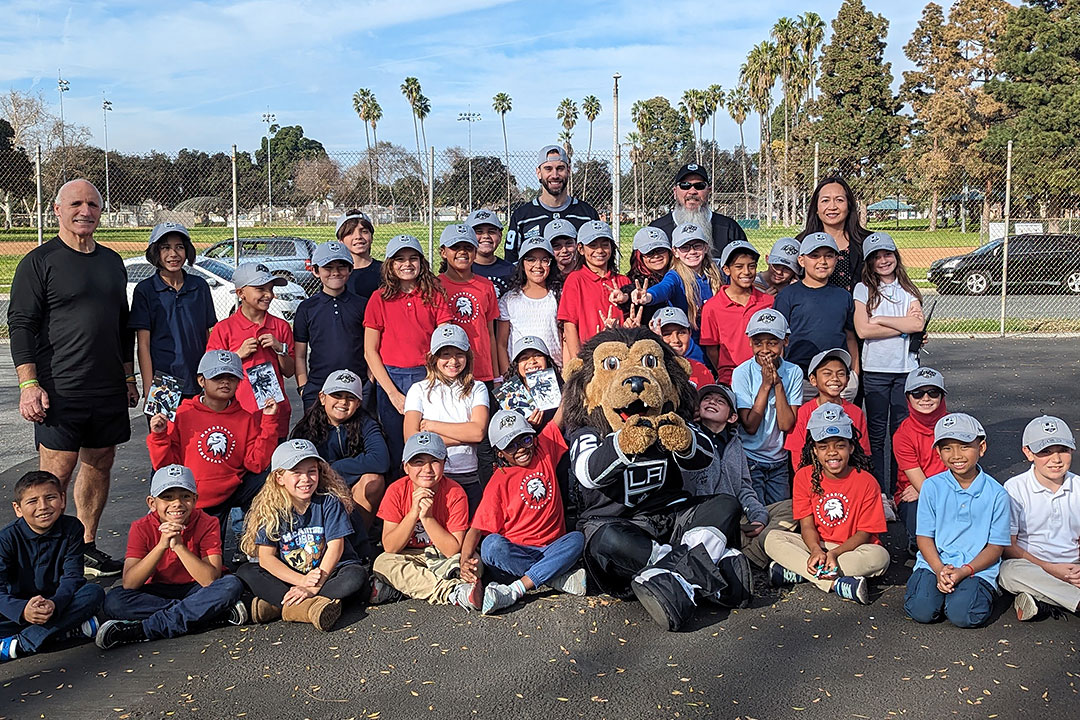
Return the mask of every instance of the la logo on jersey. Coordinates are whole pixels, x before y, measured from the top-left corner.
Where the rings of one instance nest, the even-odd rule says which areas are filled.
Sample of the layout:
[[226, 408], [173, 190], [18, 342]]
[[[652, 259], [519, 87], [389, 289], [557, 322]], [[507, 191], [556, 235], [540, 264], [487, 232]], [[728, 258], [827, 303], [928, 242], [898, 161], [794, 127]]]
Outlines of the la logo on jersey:
[[830, 528], [839, 526], [847, 520], [849, 513], [849, 501], [845, 494], [837, 492], [828, 492], [818, 501], [815, 507], [815, 516], [820, 524]]
[[522, 477], [519, 488], [519, 495], [525, 506], [533, 510], [539, 510], [546, 506], [550, 500], [551, 494], [548, 484], [542, 472], [535, 471]]
[[198, 451], [203, 460], [210, 463], [219, 464], [224, 463], [230, 456], [236, 445], [236, 441], [232, 432], [226, 427], [222, 425], [212, 425], [204, 430], [200, 436], [197, 445]]
[[451, 296], [450, 303], [457, 321], [461, 323], [470, 323], [478, 317], [479, 303], [477, 297], [469, 291], [458, 291]]

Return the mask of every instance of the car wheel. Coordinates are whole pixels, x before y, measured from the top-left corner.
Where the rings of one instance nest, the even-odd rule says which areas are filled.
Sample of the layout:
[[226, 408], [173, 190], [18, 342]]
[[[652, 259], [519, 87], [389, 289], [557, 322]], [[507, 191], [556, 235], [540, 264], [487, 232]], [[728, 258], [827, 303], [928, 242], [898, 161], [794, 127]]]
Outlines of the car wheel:
[[963, 283], [964, 288], [969, 295], [984, 295], [988, 293], [990, 288], [990, 279], [987, 273], [983, 271], [972, 271], [965, 275]]
[[1062, 282], [1063, 287], [1067, 293], [1076, 295], [1080, 293], [1080, 270], [1073, 270], [1068, 272]]

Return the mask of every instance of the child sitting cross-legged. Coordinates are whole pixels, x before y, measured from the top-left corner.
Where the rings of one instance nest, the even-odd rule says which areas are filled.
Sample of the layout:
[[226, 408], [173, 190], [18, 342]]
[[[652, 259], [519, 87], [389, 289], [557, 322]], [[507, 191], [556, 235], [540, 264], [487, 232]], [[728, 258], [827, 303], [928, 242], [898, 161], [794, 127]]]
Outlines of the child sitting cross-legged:
[[127, 643], [181, 636], [219, 621], [242, 626], [248, 619], [247, 609], [239, 600], [244, 585], [234, 575], [222, 575], [222, 541], [217, 519], [196, 508], [196, 482], [190, 469], [173, 463], [154, 472], [147, 502], [150, 512], [134, 522], [130, 528], [121, 587], [111, 589], [105, 597], [104, 614], [114, 618], [102, 624], [96, 636], [97, 646], [108, 649]]
[[561, 494], [555, 473], [555, 466], [568, 449], [558, 426], [550, 422], [539, 435], [518, 411], [500, 410], [490, 422], [489, 437], [501, 463], [488, 484], [462, 547], [461, 576], [464, 581], [478, 582], [483, 571], [494, 580], [484, 590], [482, 613], [487, 614], [512, 606], [529, 591], [542, 585], [575, 595], [585, 595], [585, 570], [570, 571], [581, 557], [584, 541], [582, 532], [566, 532]]

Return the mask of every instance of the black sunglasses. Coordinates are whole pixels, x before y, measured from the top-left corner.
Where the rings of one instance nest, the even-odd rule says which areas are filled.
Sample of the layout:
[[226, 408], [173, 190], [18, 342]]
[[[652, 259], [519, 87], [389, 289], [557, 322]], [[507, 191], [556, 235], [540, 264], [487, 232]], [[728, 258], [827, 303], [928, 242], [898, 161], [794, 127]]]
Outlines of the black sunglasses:
[[942, 397], [943, 393], [940, 389], [931, 388], [929, 389], [920, 389], [914, 390], [909, 393], [910, 396], [916, 399], [920, 399], [927, 395], [932, 398], [935, 399]]
[[684, 191], [692, 188], [699, 191], [703, 191], [708, 187], [708, 183], [703, 181], [692, 182], [684, 181], [678, 182], [678, 187]]

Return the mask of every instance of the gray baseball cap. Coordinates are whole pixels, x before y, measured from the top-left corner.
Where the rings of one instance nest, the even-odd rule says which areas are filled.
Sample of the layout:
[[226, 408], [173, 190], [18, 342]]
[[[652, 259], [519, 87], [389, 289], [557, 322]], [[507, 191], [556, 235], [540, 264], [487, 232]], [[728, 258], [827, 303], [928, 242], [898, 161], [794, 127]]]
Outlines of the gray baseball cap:
[[228, 374], [243, 379], [245, 375], [241, 360], [236, 353], [225, 350], [211, 350], [204, 353], [197, 367], [197, 374], [209, 379]]
[[766, 261], [770, 264], [782, 265], [797, 273], [800, 269], [797, 259], [800, 252], [800, 243], [793, 238], [785, 237], [776, 241], [770, 250]]
[[264, 263], [243, 263], [233, 272], [233, 282], [236, 289], [251, 286], [260, 287], [269, 284], [275, 286], [284, 286], [288, 282], [285, 278], [273, 275]]
[[494, 211], [486, 209], [478, 209], [471, 212], [467, 218], [465, 224], [474, 229], [480, 225], [491, 225], [496, 227], [502, 231], [503, 226], [498, 216]]
[[550, 240], [543, 237], [531, 237], [522, 241], [518, 251], [518, 255], [519, 259], [524, 257], [530, 251], [539, 249], [545, 251], [554, 258], [554, 251]]
[[385, 257], [387, 261], [403, 249], [412, 249], [419, 253], [423, 257], [423, 250], [419, 241], [416, 237], [405, 234], [400, 234], [391, 238], [387, 245]]
[[150, 495], [156, 498], [166, 491], [172, 488], [181, 488], [197, 495], [197, 487], [193, 473], [188, 467], [178, 464], [171, 464], [158, 469], [152, 476], [150, 491]]
[[980, 437], [985, 438], [986, 433], [982, 425], [972, 416], [964, 413], [951, 413], [939, 419], [934, 428], [934, 444], [936, 445], [944, 440], [957, 440], [964, 443], [969, 443]]
[[787, 319], [779, 312], [771, 308], [759, 311], [752, 316], [746, 328], [746, 335], [750, 337], [764, 333], [772, 335], [782, 340], [786, 338], [789, 332]]
[[895, 252], [897, 251], [897, 247], [892, 237], [888, 234], [884, 232], [874, 232], [864, 239], [863, 244], [863, 256], [865, 260], [874, 252], [881, 250], [889, 250]]
[[343, 244], [337, 241], [328, 241], [328, 242], [317, 245], [311, 257], [311, 265], [319, 267], [323, 267], [334, 261], [339, 261], [348, 264], [351, 268], [354, 265], [351, 253]]
[[675, 227], [672, 233], [672, 248], [679, 248], [695, 240], [708, 244], [705, 235], [703, 228], [693, 223], [684, 223]]
[[443, 439], [437, 434], [425, 431], [421, 431], [412, 435], [405, 443], [402, 462], [406, 463], [418, 455], [426, 454], [444, 461], [447, 457], [447, 450]]
[[543, 238], [550, 242], [557, 237], [568, 237], [577, 239], [578, 231], [570, 221], [560, 218], [549, 221], [543, 230]]
[[675, 324], [685, 328], [690, 328], [690, 323], [686, 312], [679, 308], [671, 306], [667, 306], [659, 309], [655, 314], [654, 317], [661, 328], [665, 325], [671, 324]]
[[849, 371], [851, 367], [851, 356], [847, 351], [841, 348], [831, 348], [818, 353], [813, 357], [808, 366], [808, 375], [813, 374], [819, 366], [828, 360], [833, 358], [841, 360]]
[[336, 221], [335, 236], [339, 233], [343, 225], [347, 222], [354, 219], [367, 221], [371, 225], [371, 219], [364, 212], [358, 212], [360, 213], [346, 214], [338, 217]]
[[436, 327], [431, 336], [430, 348], [430, 352], [433, 356], [445, 347], [454, 347], [463, 351], [468, 351], [470, 347], [469, 340], [464, 329], [457, 325], [450, 323], [446, 323]]
[[1067, 423], [1058, 417], [1043, 415], [1028, 423], [1023, 432], [1022, 442], [1032, 453], [1037, 453], [1048, 447], [1059, 445], [1075, 450], [1076, 446], [1074, 436]]
[[697, 390], [697, 400], [699, 404], [708, 394], [717, 393], [723, 395], [726, 401], [733, 412], [737, 410], [737, 402], [734, 392], [731, 387], [725, 384], [715, 383], [710, 383], [703, 386]]
[[478, 249], [478, 242], [475, 231], [470, 225], [462, 223], [463, 224], [452, 224], [445, 227], [440, 234], [439, 248], [450, 247], [456, 244], [464, 242]]
[[271, 460], [271, 471], [284, 469], [290, 470], [302, 461], [309, 458], [322, 459], [313, 443], [309, 440], [297, 438], [285, 441], [274, 450]]
[[537, 168], [550, 161], [549, 155], [553, 153], [558, 153], [558, 159], [568, 165], [570, 164], [569, 158], [564, 148], [559, 145], [546, 145], [539, 150], [537, 157]]
[[586, 223], [579, 228], [577, 235], [577, 239], [580, 244], [588, 245], [600, 239], [606, 239], [613, 242], [613, 237], [612, 230], [608, 223], [597, 220], [586, 222]]
[[516, 361], [519, 355], [526, 350], [534, 350], [543, 354], [551, 358], [551, 354], [545, 342], [540, 338], [536, 336], [524, 336], [519, 338], [513, 343], [511, 355], [513, 361]]
[[156, 225], [152, 228], [149, 238], [148, 245], [152, 245], [166, 235], [172, 233], [177, 233], [183, 236], [186, 240], [190, 242], [190, 234], [186, 227], [180, 223], [172, 222], [164, 222]]
[[661, 229], [654, 227], [647, 226], [639, 229], [635, 234], [633, 238], [632, 250], [636, 250], [643, 254], [647, 254], [652, 251], [658, 249], [664, 249], [671, 250], [671, 242], [666, 232]]
[[851, 419], [844, 411], [840, 405], [833, 403], [825, 403], [814, 410], [807, 422], [807, 429], [814, 441], [820, 441], [833, 437], [853, 438], [853, 424]]
[[722, 268], [727, 265], [732, 255], [736, 252], [744, 252], [749, 253], [754, 256], [755, 260], [760, 259], [760, 252], [752, 245], [748, 241], [737, 240], [727, 244], [722, 251], [720, 262]]
[[834, 239], [828, 233], [822, 232], [814, 232], [806, 236], [802, 241], [800, 245], [800, 255], [808, 255], [815, 250], [824, 247], [830, 248], [835, 252], [839, 253], [839, 249]]
[[943, 392], [947, 392], [945, 386], [944, 379], [941, 373], [929, 367], [919, 367], [909, 373], [906, 378], [904, 390], [905, 394], [922, 387], [934, 387], [938, 388]]
[[322, 393], [328, 395], [338, 392], [347, 392], [353, 395], [357, 398], [362, 398], [362, 382], [360, 377], [355, 373], [349, 370], [337, 370], [328, 376], [321, 389]]
[[494, 414], [489, 424], [489, 438], [491, 445], [503, 451], [514, 439], [522, 435], [529, 434], [535, 435], [535, 430], [520, 413], [510, 410], [500, 410]]

